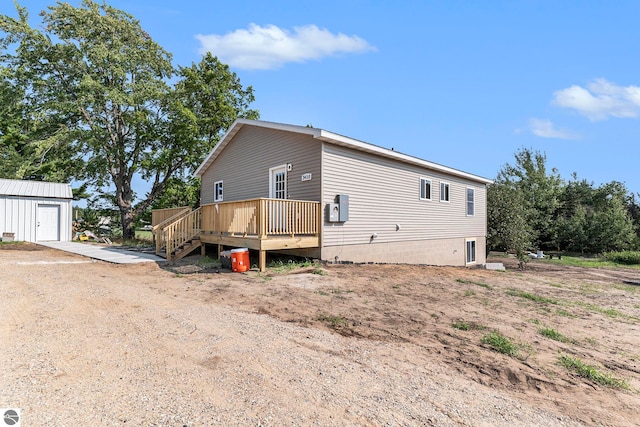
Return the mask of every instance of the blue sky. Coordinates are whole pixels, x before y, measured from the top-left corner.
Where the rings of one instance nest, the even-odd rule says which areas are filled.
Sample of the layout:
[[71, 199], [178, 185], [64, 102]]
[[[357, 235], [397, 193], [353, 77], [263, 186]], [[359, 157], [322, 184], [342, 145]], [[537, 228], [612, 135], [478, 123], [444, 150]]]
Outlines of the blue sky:
[[[237, 73], [244, 85], [252, 85], [262, 120], [318, 127], [492, 179], [521, 146], [546, 152], [548, 167], [556, 167], [567, 180], [573, 172], [597, 184], [614, 180], [624, 181], [632, 192], [640, 192], [640, 25], [640, 2], [634, 1], [331, 1], [282, 1], [111, 0], [107, 3], [133, 14], [156, 41], [173, 54], [176, 65], [198, 62], [203, 51], [210, 50]], [[54, 1], [22, 0], [35, 20], [39, 11]], [[15, 15], [10, 1], [0, 3], [0, 13]]]

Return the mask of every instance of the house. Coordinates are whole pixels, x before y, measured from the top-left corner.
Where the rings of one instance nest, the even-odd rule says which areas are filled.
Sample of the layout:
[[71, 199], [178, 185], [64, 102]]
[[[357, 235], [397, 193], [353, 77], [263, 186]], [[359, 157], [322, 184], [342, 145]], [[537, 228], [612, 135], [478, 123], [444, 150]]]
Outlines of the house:
[[26, 241], [30, 242], [45, 241], [70, 241], [72, 232], [72, 192], [69, 184], [34, 181], [0, 179], [0, 230], [4, 240]]
[[[486, 225], [486, 186], [491, 180], [317, 128], [243, 119], [237, 119], [196, 171], [201, 180], [201, 207], [196, 214], [182, 210], [166, 221], [160, 228], [183, 216], [181, 234], [192, 234], [184, 231], [184, 221], [191, 221], [199, 238], [198, 245], [205, 243], [259, 250], [262, 270], [266, 251], [271, 250], [341, 262], [375, 262], [465, 266], [485, 263]], [[183, 243], [175, 242], [168, 254]], [[167, 217], [173, 212], [163, 212], [162, 219]]]

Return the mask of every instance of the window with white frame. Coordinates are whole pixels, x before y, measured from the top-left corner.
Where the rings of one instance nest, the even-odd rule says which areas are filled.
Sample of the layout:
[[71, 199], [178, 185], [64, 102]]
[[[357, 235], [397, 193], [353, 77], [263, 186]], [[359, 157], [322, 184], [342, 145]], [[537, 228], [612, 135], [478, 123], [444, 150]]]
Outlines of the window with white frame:
[[466, 215], [469, 216], [474, 216], [475, 214], [475, 189], [471, 188], [467, 188], [466, 193]]
[[431, 188], [432, 182], [430, 179], [424, 178], [420, 178], [420, 199], [423, 200], [431, 200]]
[[445, 182], [441, 182], [440, 185], [440, 201], [443, 202], [449, 202], [450, 200], [450, 184]]
[[477, 262], [476, 261], [476, 241], [474, 240], [467, 240], [466, 243], [466, 263], [468, 264]]
[[222, 202], [223, 200], [223, 181], [218, 181], [214, 183], [214, 202]]

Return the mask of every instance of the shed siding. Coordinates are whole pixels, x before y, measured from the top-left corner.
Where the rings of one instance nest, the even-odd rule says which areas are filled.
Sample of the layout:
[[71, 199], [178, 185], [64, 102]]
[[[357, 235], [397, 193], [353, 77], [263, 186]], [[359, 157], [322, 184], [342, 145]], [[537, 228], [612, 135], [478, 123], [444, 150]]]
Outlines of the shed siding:
[[[370, 244], [372, 233], [377, 233], [375, 244], [407, 241], [462, 238], [484, 238], [486, 234], [486, 185], [461, 178], [406, 164], [393, 160], [330, 144], [324, 144], [323, 165], [323, 205], [333, 202], [336, 194], [346, 194], [350, 196], [349, 221], [342, 223], [328, 223], [325, 218], [323, 238], [323, 247], [334, 246]], [[432, 197], [430, 201], [420, 200], [420, 178], [432, 179]], [[466, 216], [466, 187], [475, 188], [475, 217]], [[440, 202], [440, 182], [450, 183], [450, 203]]]
[[59, 231], [59, 237], [61, 241], [70, 241], [72, 230], [72, 201], [68, 199], [57, 199], [5, 196], [0, 196], [0, 235], [4, 232], [10, 232], [15, 233], [15, 240], [20, 241], [37, 242], [37, 237], [38, 205], [55, 205], [60, 206]]
[[[209, 168], [202, 174], [201, 197], [201, 204], [213, 203], [214, 185], [215, 181], [223, 181], [224, 202], [264, 197], [269, 197], [269, 169], [289, 163], [292, 165], [292, 170], [287, 173], [287, 199], [319, 201], [321, 184], [321, 156], [322, 144], [315, 140], [311, 136], [252, 126], [245, 126], [235, 136], [233, 142], [224, 149]], [[311, 172], [312, 180], [302, 181], [301, 175]]]

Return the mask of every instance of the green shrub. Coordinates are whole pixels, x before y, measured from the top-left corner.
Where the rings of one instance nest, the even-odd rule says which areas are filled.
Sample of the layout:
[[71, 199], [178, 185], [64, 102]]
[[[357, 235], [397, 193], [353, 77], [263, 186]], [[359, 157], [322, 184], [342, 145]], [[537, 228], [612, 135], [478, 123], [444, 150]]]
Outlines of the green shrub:
[[640, 251], [622, 251], [618, 252], [607, 252], [602, 255], [606, 260], [620, 264], [631, 265], [640, 264]]

